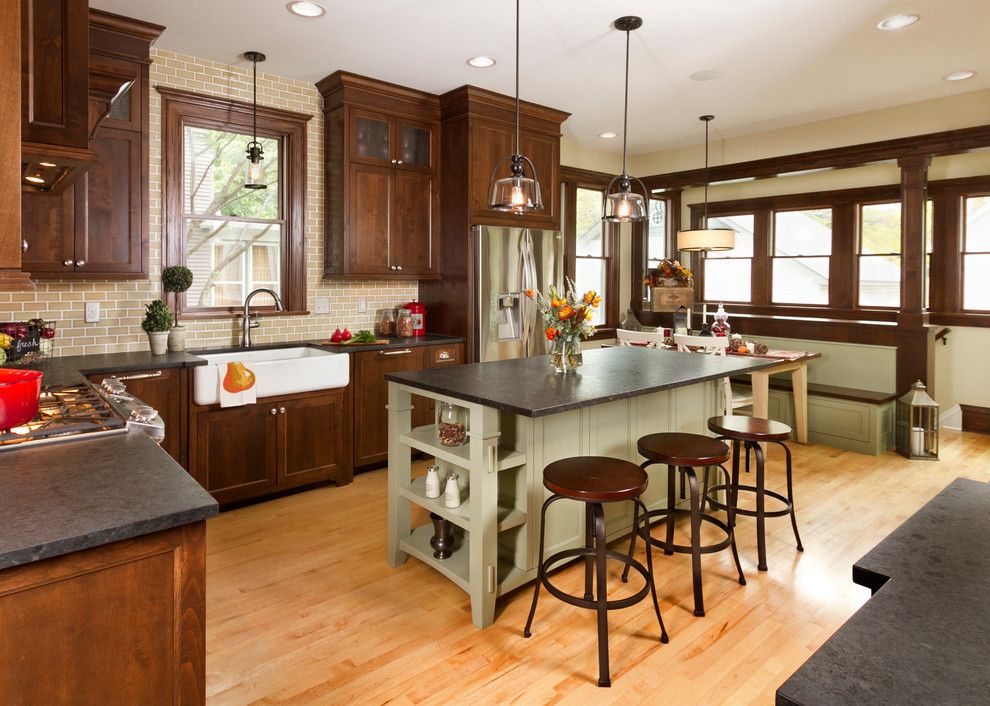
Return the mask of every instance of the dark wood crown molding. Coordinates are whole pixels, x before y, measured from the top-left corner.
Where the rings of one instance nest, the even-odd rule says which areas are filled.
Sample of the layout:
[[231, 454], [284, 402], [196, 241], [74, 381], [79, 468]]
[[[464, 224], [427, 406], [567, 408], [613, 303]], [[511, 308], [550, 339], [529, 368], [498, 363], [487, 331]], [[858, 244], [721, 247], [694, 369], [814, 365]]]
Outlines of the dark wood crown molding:
[[[160, 85], [154, 86], [158, 93], [172, 102], [182, 103], [200, 108], [207, 108], [227, 111], [229, 115], [240, 117], [251, 117], [254, 106], [250, 103], [223, 97], [192, 92]], [[313, 118], [312, 114], [302, 113], [259, 104], [257, 108], [257, 114], [260, 120], [271, 120], [297, 124], [305, 124]]]

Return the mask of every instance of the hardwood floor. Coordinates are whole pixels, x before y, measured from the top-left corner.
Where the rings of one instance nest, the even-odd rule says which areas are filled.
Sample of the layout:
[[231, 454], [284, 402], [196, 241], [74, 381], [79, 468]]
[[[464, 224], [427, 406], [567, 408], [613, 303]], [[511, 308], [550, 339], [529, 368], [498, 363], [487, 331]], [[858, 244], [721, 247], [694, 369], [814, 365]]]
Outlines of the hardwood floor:
[[[757, 573], [754, 520], [740, 517], [737, 538], [748, 585], [738, 586], [728, 552], [704, 557], [706, 618], [693, 618], [689, 556], [656, 556], [662, 610], [672, 641], [663, 646], [649, 601], [609, 614], [612, 689], [597, 688], [595, 613], [562, 604], [542, 592], [531, 639], [521, 637], [532, 594], [531, 584], [502, 599], [495, 626], [481, 632], [472, 625], [467, 595], [429, 567], [411, 558], [398, 570], [385, 564], [385, 470], [358, 475], [350, 486], [324, 488], [225, 513], [208, 522], [207, 607], [207, 691], [209, 704], [285, 703], [294, 704], [533, 703], [772, 704], [775, 689], [870, 596], [851, 581], [851, 564], [958, 475], [990, 482], [990, 436], [943, 431], [940, 463], [910, 462], [892, 453], [877, 458], [820, 446], [794, 444], [796, 506], [805, 552], [797, 553], [787, 518], [768, 520], [768, 572]], [[576, 593], [584, 578], [575, 565], [556, 573], [555, 583]], [[771, 450], [769, 484], [782, 487], [782, 456]], [[618, 596], [636, 589], [618, 583], [619, 568], [610, 567], [610, 585]]]

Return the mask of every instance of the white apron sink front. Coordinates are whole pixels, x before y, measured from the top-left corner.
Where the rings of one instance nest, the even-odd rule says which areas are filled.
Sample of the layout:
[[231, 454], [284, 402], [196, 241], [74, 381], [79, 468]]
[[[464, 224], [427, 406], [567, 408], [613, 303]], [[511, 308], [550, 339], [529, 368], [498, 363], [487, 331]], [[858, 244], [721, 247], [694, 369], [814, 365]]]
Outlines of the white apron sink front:
[[349, 356], [344, 353], [304, 347], [278, 349], [251, 350], [198, 355], [209, 363], [194, 368], [194, 400], [197, 405], [211, 405], [219, 402], [218, 387], [221, 376], [226, 373], [226, 363], [240, 362], [255, 373], [257, 398], [261, 398], [335, 388], [345, 387], [349, 382]]

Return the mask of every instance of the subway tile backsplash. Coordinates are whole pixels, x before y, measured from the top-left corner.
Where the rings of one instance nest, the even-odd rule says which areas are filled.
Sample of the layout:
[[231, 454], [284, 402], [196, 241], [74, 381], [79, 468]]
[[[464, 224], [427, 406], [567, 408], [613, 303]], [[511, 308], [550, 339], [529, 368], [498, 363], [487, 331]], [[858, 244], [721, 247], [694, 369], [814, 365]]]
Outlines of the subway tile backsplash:
[[[150, 75], [150, 279], [133, 281], [68, 281], [38, 280], [36, 292], [0, 293], [0, 321], [31, 319], [37, 317], [58, 321], [55, 355], [70, 355], [147, 350], [147, 338], [140, 326], [145, 304], [161, 295], [162, 243], [161, 126], [160, 97], [154, 87], [160, 85], [247, 101], [251, 100], [250, 66], [230, 66], [153, 48]], [[326, 315], [263, 317], [261, 328], [252, 331], [252, 339], [256, 344], [327, 337], [335, 328], [372, 329], [381, 309], [402, 305], [417, 296], [418, 288], [416, 282], [322, 280], [323, 250], [323, 123], [320, 96], [314, 85], [259, 73], [258, 103], [314, 115], [308, 126], [308, 150], [306, 218], [307, 308], [313, 310], [315, 296], [330, 297], [331, 313]], [[239, 340], [239, 319], [182, 319], [188, 330], [189, 348], [230, 346]], [[100, 302], [100, 323], [84, 323], [84, 302]], [[366, 301], [366, 311], [358, 312], [360, 299]]]

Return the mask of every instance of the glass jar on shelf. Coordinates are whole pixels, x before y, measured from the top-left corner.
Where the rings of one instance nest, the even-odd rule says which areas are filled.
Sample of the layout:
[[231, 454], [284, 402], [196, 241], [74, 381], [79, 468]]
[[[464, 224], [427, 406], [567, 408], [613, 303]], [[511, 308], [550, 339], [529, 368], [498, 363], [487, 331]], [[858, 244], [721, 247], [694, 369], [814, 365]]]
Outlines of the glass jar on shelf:
[[379, 323], [379, 330], [381, 335], [386, 337], [395, 336], [396, 334], [396, 314], [394, 309], [387, 308], [383, 310]]
[[468, 420], [469, 414], [468, 410], [449, 402], [439, 402], [437, 409], [436, 438], [442, 446], [454, 447], [463, 446], [467, 442]]

